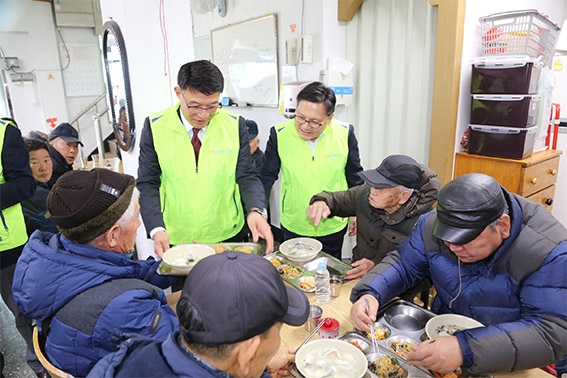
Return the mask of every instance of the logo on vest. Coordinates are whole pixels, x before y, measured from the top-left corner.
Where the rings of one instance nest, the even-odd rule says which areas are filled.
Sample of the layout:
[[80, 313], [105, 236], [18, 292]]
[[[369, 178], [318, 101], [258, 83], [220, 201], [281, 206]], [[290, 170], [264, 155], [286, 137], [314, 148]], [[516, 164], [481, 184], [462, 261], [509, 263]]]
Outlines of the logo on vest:
[[209, 150], [208, 153], [211, 154], [229, 154], [233, 152], [233, 150], [231, 149], [220, 149], [216, 150]]
[[338, 154], [326, 154], [323, 156], [325, 159], [342, 158], [346, 155], [344, 154], [336, 153]]

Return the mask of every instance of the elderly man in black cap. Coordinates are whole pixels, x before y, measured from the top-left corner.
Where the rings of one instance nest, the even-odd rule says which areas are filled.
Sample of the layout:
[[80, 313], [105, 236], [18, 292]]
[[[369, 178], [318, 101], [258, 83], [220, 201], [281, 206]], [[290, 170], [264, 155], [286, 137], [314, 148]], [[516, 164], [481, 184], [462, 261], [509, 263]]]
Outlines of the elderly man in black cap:
[[53, 187], [58, 178], [63, 174], [69, 171], [73, 170], [73, 164], [79, 152], [78, 147], [79, 143], [82, 147], [84, 145], [79, 139], [77, 130], [68, 123], [62, 123], [52, 130], [48, 137], [48, 145], [49, 151], [53, 164], [53, 173], [51, 178], [48, 183], [49, 188]]
[[280, 347], [280, 330], [283, 323], [295, 326], [303, 325], [308, 317], [309, 303], [305, 295], [297, 289], [286, 286], [276, 270], [269, 261], [257, 255], [226, 251], [221, 254], [209, 256], [198, 262], [188, 275], [177, 308], [180, 326], [179, 331], [174, 333], [163, 343], [124, 334], [126, 340], [118, 351], [101, 360], [90, 373], [88, 377], [193, 377], [197, 378], [218, 377], [266, 378], [279, 376], [289, 363], [295, 359], [290, 349]]
[[247, 119], [246, 122], [246, 126], [248, 131], [249, 137], [250, 151], [258, 172], [259, 174], [262, 170], [264, 157], [264, 152], [259, 148], [260, 144], [260, 140], [258, 136], [259, 132], [257, 123], [253, 120]]
[[357, 216], [356, 245], [353, 249], [353, 269], [346, 273], [345, 279], [359, 278], [366, 274], [392, 250], [407, 237], [415, 225], [419, 216], [431, 210], [440, 187], [440, 182], [437, 174], [427, 167], [419, 164], [411, 157], [404, 155], [390, 155], [375, 169], [364, 171], [359, 174], [366, 183], [345, 191], [333, 192], [324, 191], [312, 197], [306, 214], [317, 226], [322, 219], [335, 216], [342, 217]]
[[102, 168], [72, 171], [61, 176], [48, 195], [47, 209], [60, 234], [37, 231], [33, 233], [17, 263], [12, 287], [15, 301], [22, 313], [37, 320], [38, 328], [46, 338], [45, 352], [51, 364], [74, 376], [85, 376], [99, 359], [116, 349], [112, 341], [113, 330], [135, 332], [163, 340], [179, 326], [174, 311], [168, 306], [163, 289], [169, 286], [177, 279], [171, 276], [162, 276], [156, 272], [160, 263], [152, 259], [144, 261], [130, 260], [135, 246], [136, 232], [140, 224], [138, 200], [139, 196], [133, 177]]
[[[436, 210], [421, 217], [409, 237], [356, 285], [351, 293], [352, 307], [351, 316], [356, 327], [368, 331], [370, 323], [374, 322], [379, 307], [429, 274], [437, 291], [431, 310], [438, 314], [452, 313], [474, 318], [485, 326], [457, 331], [453, 336], [439, 336], [433, 341], [422, 342], [408, 357], [410, 363], [443, 373], [450, 372], [460, 367], [467, 374], [481, 374], [522, 370], [557, 363], [558, 374], [565, 372], [565, 357], [567, 347], [567, 230], [542, 206], [507, 191], [493, 178], [484, 174], [472, 173], [455, 178], [440, 190]], [[369, 305], [369, 311], [364, 308], [367, 300]]]

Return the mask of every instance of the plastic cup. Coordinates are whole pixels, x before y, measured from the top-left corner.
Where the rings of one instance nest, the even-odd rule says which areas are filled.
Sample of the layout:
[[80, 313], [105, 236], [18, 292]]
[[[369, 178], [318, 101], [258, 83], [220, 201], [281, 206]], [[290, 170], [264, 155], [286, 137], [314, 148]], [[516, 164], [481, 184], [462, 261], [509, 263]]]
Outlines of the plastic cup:
[[308, 332], [312, 332], [315, 328], [321, 319], [323, 311], [324, 310], [320, 307], [315, 305], [310, 305], [309, 317], [305, 323], [305, 327]]
[[331, 297], [339, 297], [340, 295], [342, 285], [343, 281], [343, 276], [333, 275], [331, 276], [330, 277], [330, 293]]

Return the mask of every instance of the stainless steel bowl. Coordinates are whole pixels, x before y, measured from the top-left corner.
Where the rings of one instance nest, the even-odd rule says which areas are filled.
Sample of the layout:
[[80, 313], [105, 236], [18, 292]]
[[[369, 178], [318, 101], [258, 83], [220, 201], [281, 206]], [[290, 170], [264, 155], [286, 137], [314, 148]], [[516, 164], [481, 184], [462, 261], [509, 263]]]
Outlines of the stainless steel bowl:
[[[384, 336], [376, 338], [377, 341], [384, 340], [390, 337], [392, 333], [390, 328], [384, 324], [380, 322], [374, 322], [373, 325], [374, 333], [380, 333], [379, 330], [381, 330], [384, 332]], [[371, 337], [370, 333], [366, 333], [367, 337], [371, 339], [372, 341], [372, 335]]]
[[430, 315], [426, 312], [417, 307], [409, 306], [401, 303], [388, 308], [384, 314], [384, 320], [390, 325], [401, 331], [417, 331], [424, 328], [426, 323], [430, 319]]

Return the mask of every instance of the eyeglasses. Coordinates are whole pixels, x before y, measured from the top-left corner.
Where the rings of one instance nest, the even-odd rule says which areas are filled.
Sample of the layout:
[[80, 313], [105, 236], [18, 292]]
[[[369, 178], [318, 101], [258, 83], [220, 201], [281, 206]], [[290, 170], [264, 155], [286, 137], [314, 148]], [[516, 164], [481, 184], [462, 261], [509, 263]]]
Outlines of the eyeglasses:
[[188, 103], [187, 102], [182, 93], [181, 97], [182, 97], [185, 104], [190, 113], [194, 114], [198, 114], [204, 111], [210, 114], [215, 114], [218, 110], [218, 109], [222, 108], [222, 104], [220, 103], [212, 105], [206, 107], [193, 105], [188, 105]]
[[295, 118], [296, 122], [300, 125], [308, 124], [312, 129], [318, 129], [322, 127], [327, 121], [330, 118], [328, 117], [324, 120], [322, 122], [318, 122], [314, 120], [308, 120], [303, 116], [296, 113]]

